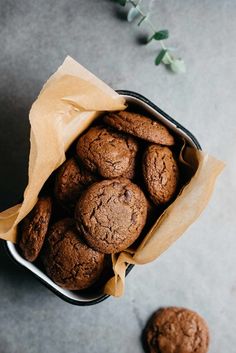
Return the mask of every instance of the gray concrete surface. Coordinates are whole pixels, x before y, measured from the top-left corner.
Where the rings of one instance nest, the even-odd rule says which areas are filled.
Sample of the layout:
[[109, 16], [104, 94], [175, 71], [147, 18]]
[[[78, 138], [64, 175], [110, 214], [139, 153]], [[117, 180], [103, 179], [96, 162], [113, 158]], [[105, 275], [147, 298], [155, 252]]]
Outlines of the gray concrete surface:
[[38, 353], [49, 352], [115, 353], [142, 352], [140, 333], [147, 319], [154, 310], [165, 305], [179, 305], [195, 309], [205, 317], [211, 330], [211, 342], [210, 353], [235, 353], [236, 341], [236, 220], [235, 213], [236, 177], [235, 173], [236, 131], [235, 100], [236, 76], [235, 64], [236, 52], [236, 1], [222, 0], [178, 1], [172, 0], [144, 2], [151, 6], [155, 22], [169, 29], [171, 34], [169, 41], [171, 46], [177, 46], [187, 65], [187, 74], [174, 76], [162, 67], [156, 68], [153, 62], [157, 47], [153, 44], [147, 47], [138, 44], [140, 34], [145, 32], [144, 28], [140, 30], [124, 21], [121, 11], [111, 1], [73, 0], [0, 0], [0, 206], [1, 210], [16, 203], [20, 198], [26, 184], [29, 129], [27, 113], [43, 83], [69, 54], [114, 88], [134, 90], [148, 97], [194, 133], [201, 143], [204, 149], [226, 161], [227, 167], [217, 183], [217, 187], [209, 206], [201, 217], [174, 246], [153, 263], [135, 268], [128, 278], [125, 296], [120, 299], [110, 299], [94, 307], [81, 308], [71, 306], [56, 297], [27, 273], [12, 264], [1, 249], [0, 258], [0, 353]]

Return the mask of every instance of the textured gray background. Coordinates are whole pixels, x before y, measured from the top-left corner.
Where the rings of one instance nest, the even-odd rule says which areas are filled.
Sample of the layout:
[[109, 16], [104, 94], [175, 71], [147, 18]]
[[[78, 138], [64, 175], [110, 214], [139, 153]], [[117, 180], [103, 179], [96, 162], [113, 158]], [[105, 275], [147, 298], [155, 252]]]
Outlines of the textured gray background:
[[45, 80], [49, 77], [69, 54], [114, 88], [134, 90], [148, 97], [194, 133], [206, 150], [227, 162], [227, 167], [217, 183], [217, 188], [207, 209], [201, 217], [172, 248], [154, 263], [134, 269], [128, 279], [125, 296], [120, 299], [110, 299], [94, 307], [82, 308], [70, 306], [56, 297], [27, 273], [11, 263], [1, 249], [0, 258], [0, 353], [82, 352], [97, 353], [115, 353], [142, 352], [140, 341], [140, 332], [150, 314], [158, 307], [166, 305], [181, 305], [197, 310], [207, 319], [211, 330], [211, 353], [235, 353], [236, 339], [236, 282], [235, 197], [236, 193], [235, 172], [236, 132], [235, 99], [236, 77], [235, 73], [236, 45], [236, 1], [216, 0], [185, 0], [143, 1], [151, 6], [155, 22], [171, 32], [170, 45], [178, 47], [187, 64], [188, 70], [186, 75], [173, 75], [162, 67], [156, 68], [153, 64], [156, 51], [155, 43], [147, 47], [139, 44], [140, 34], [145, 32], [144, 28], [140, 30], [124, 21], [122, 11], [110, 1], [74, 0], [0, 0], [0, 210], [16, 203], [21, 196], [27, 181], [27, 167], [29, 128], [27, 112]]

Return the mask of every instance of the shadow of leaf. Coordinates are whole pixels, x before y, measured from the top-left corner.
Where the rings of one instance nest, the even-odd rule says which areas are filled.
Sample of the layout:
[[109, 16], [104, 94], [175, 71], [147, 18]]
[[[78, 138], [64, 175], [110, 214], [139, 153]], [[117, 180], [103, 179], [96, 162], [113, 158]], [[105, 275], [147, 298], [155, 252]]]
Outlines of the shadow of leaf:
[[122, 21], [127, 21], [127, 10], [125, 8], [116, 6], [114, 8], [114, 16], [118, 19]]
[[147, 41], [148, 35], [143, 33], [139, 33], [136, 37], [136, 42], [141, 45], [146, 45], [147, 43]]

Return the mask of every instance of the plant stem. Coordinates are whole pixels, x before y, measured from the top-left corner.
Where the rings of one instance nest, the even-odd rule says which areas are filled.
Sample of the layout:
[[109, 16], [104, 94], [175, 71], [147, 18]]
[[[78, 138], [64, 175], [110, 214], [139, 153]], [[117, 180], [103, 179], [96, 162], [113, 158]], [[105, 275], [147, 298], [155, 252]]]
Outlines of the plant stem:
[[[145, 20], [147, 24], [148, 24], [150, 28], [153, 32], [154, 33], [158, 32], [157, 31], [156, 29], [150, 20], [147, 16], [143, 11], [141, 8], [137, 8], [137, 9], [139, 12], [141, 16], [146, 17], [146, 20]], [[140, 1], [136, 2], [133, 0], [128, 0], [128, 1], [132, 6], [137, 7]], [[167, 48], [163, 42], [164, 41], [159, 41], [160, 45], [161, 45], [162, 49], [167, 50]]]
[[[136, 9], [141, 17], [141, 19], [138, 24], [139, 26], [142, 22], [146, 22], [150, 29], [153, 33], [148, 39], [147, 42], [148, 43], [154, 38], [155, 34], [158, 34], [158, 31], [153, 24], [149, 18], [149, 13], [146, 14], [144, 10], [146, 10], [140, 7], [140, 4], [142, 0], [126, 0], [125, 4], [130, 3], [132, 7]], [[162, 62], [166, 65], [171, 65], [174, 63], [179, 61], [171, 54], [170, 55], [170, 50], [166, 46], [163, 41], [164, 40], [159, 40], [159, 46], [160, 44], [162, 50], [165, 50], [165, 55], [164, 57], [168, 60], [162, 60]], [[172, 70], [175, 72], [177, 72], [178, 67], [175, 67], [176, 68]], [[185, 64], [183, 63], [182, 67]]]

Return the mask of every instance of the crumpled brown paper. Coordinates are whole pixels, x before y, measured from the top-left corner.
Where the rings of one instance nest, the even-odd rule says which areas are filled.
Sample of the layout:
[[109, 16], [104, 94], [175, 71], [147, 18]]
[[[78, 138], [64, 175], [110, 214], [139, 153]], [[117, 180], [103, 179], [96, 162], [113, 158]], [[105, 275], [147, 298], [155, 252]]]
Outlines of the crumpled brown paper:
[[32, 106], [29, 117], [31, 126], [31, 132], [30, 137], [31, 145], [29, 161], [28, 180], [28, 185], [24, 193], [24, 199], [23, 203], [0, 213], [0, 237], [4, 239], [16, 242], [16, 238], [17, 224], [28, 214], [35, 204], [40, 190], [51, 173], [62, 164], [65, 159], [65, 152], [69, 146], [78, 135], [89, 126], [92, 121], [98, 116], [99, 112], [107, 110], [121, 110], [126, 107], [124, 99], [104, 83], [71, 58], [67, 57], [62, 66], [49, 79], [44, 86], [39, 96]]
[[[78, 135], [85, 130], [102, 111], [122, 110], [126, 108], [125, 100], [105, 84], [71, 58], [67, 57], [61, 67], [49, 79], [44, 86], [39, 96], [32, 106], [29, 117], [31, 126], [31, 132], [30, 137], [31, 145], [29, 161], [29, 173], [28, 184], [25, 190], [23, 203], [15, 206], [5, 211], [0, 214], [0, 238], [16, 242], [18, 224], [30, 211], [35, 205], [39, 192], [51, 173], [65, 161], [65, 152]], [[107, 282], [104, 292], [118, 297], [123, 294], [125, 281], [125, 272], [128, 264], [144, 264], [154, 260], [184, 233], [184, 232], [197, 218], [206, 206], [212, 193], [216, 179], [223, 168], [223, 163], [203, 152], [198, 151], [192, 148], [186, 148], [183, 152], [183, 162], [191, 165], [196, 171], [193, 177], [177, 198], [165, 211], [157, 221], [136, 250], [129, 249], [112, 257], [113, 267], [115, 276]]]
[[156, 259], [176, 241], [185, 231], [199, 216], [206, 206], [212, 194], [215, 185], [216, 179], [224, 167], [224, 163], [209, 155], [203, 152], [187, 147], [183, 152], [183, 158], [182, 163], [184, 162], [192, 166], [195, 173], [188, 184], [184, 187], [176, 199], [163, 213], [155, 223], [136, 250], [128, 249], [117, 256], [113, 256], [113, 265], [115, 276], [106, 283], [105, 292], [114, 296], [120, 296], [124, 293], [125, 279], [125, 272], [128, 264], [144, 264], [152, 261]]

